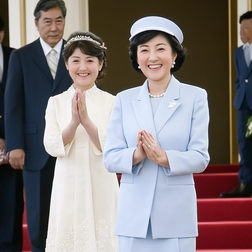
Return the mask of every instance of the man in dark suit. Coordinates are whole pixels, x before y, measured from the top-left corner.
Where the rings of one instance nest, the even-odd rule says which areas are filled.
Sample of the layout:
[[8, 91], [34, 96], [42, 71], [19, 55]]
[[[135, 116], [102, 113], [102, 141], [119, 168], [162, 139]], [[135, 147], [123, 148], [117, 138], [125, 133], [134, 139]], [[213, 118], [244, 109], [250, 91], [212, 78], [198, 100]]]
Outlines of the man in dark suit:
[[[40, 38], [29, 44], [19, 49], [15, 50], [11, 53], [5, 96], [5, 110], [6, 118], [5, 122], [6, 136], [6, 151], [9, 151], [9, 162], [14, 169], [23, 169], [23, 174], [26, 202], [28, 230], [32, 248], [32, 252], [41, 252], [45, 250], [51, 192], [52, 183], [54, 174], [55, 158], [48, 155], [44, 148], [43, 139], [45, 124], [45, 111], [49, 97], [60, 93], [66, 90], [71, 85], [72, 81], [65, 66], [61, 53], [64, 46], [64, 41], [62, 40], [65, 24], [66, 8], [63, 0], [39, 0], [34, 10], [35, 24], [40, 35]], [[51, 66], [51, 54], [53, 57], [53, 66]]]
[[237, 76], [235, 84], [235, 95], [234, 106], [237, 111], [237, 135], [238, 145], [240, 157], [239, 166], [240, 164], [239, 176], [238, 178], [240, 183], [232, 190], [233, 191], [221, 193], [220, 197], [252, 197], [252, 137], [246, 138], [246, 125], [249, 115], [252, 115], [252, 61], [251, 63], [252, 55], [252, 11], [249, 11], [240, 16], [240, 35], [241, 39], [244, 44], [235, 50], [235, 64]]
[[4, 21], [0, 16], [0, 206], [0, 252], [22, 252], [22, 227], [23, 205], [23, 190], [22, 171], [18, 170], [14, 170], [9, 164], [7, 155], [5, 151], [5, 142], [4, 119], [5, 121], [4, 112], [4, 94], [6, 82], [8, 66], [10, 54], [13, 49], [9, 47], [2, 45], [2, 41], [4, 37]]

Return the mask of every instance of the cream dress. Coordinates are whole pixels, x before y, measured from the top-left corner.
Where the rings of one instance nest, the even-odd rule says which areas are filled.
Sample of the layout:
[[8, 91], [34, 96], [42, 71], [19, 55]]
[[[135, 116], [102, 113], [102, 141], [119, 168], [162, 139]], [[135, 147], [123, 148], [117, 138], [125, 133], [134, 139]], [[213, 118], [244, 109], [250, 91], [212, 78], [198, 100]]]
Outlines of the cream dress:
[[[46, 110], [46, 125], [44, 139], [45, 150], [51, 155], [57, 158], [51, 198], [48, 232], [46, 244], [46, 252], [117, 252], [117, 238], [114, 234], [114, 226], [115, 222], [118, 193], [119, 188], [117, 178], [115, 173], [109, 173], [105, 168], [103, 164], [102, 154], [92, 142], [87, 133], [82, 125], [78, 126], [74, 139], [64, 147], [62, 139], [62, 132], [70, 122], [71, 118], [71, 105], [75, 90], [72, 85], [68, 90], [61, 94], [50, 98]], [[92, 88], [86, 91], [86, 101], [88, 113], [90, 118], [98, 128], [98, 133], [102, 149], [104, 146], [106, 129], [111, 111], [114, 103], [114, 96], [99, 89], [94, 85]]]

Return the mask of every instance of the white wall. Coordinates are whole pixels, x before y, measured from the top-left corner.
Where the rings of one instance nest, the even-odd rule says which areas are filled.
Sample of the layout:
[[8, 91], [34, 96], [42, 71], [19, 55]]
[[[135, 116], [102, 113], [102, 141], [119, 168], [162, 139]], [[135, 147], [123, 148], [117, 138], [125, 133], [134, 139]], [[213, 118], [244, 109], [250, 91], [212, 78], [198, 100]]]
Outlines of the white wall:
[[10, 0], [9, 0], [8, 6], [9, 4], [9, 45], [14, 48], [19, 48], [21, 44], [21, 39], [20, 20], [20, 4], [19, 6], [20, 1]]
[[[65, 30], [63, 38], [67, 39], [72, 32], [80, 30], [89, 30], [88, 4], [88, 0], [65, 0], [67, 10]], [[9, 35], [10, 47], [18, 48], [22, 46], [21, 41], [20, 16], [20, 1], [14, 0], [9, 0], [9, 18]], [[26, 36], [26, 44], [30, 43], [39, 37], [39, 34], [36, 28], [34, 20], [33, 12], [38, 1], [39, 0], [25, 0], [25, 4]]]
[[237, 38], [238, 46], [241, 46], [243, 43], [240, 38], [240, 28], [239, 19], [242, 14], [248, 11], [248, 0], [237, 0], [238, 4], [237, 9], [238, 20], [237, 18], [238, 37]]

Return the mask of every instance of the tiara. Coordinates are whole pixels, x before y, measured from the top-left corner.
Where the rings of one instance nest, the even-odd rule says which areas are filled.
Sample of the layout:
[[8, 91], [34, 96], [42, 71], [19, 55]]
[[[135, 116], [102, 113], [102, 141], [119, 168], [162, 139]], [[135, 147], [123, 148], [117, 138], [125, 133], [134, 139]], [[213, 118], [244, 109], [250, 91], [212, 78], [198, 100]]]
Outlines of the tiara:
[[65, 47], [72, 43], [72, 42], [84, 40], [85, 41], [90, 41], [98, 45], [103, 49], [108, 49], [106, 48], [104, 43], [102, 44], [99, 42], [93, 39], [89, 36], [78, 35], [74, 37], [73, 37], [66, 43], [64, 47]]

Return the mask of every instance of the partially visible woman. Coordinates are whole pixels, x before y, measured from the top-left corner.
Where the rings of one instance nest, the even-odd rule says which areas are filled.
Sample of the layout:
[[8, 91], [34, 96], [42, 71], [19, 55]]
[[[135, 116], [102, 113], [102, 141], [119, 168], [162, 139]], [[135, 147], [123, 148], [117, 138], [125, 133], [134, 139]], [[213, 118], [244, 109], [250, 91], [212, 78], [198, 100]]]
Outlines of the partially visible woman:
[[117, 252], [117, 239], [113, 232], [115, 220], [118, 194], [119, 187], [116, 174], [109, 173], [104, 167], [102, 157], [106, 134], [106, 129], [111, 111], [114, 103], [114, 96], [97, 88], [96, 82], [103, 77], [106, 64], [106, 48], [102, 40], [92, 32], [74, 32], [69, 38], [63, 51], [63, 56], [66, 66], [73, 81], [73, 85], [66, 91], [49, 99], [46, 111], [46, 125], [44, 137], [44, 144], [47, 152], [51, 155], [57, 157], [52, 192], [48, 232], [46, 247], [46, 252], [72, 251], [77, 252], [81, 251], [90, 252]]
[[165, 18], [156, 16], [147, 16], [136, 21], [131, 28], [130, 47], [129, 52], [132, 65], [135, 70], [143, 73], [147, 78], [143, 85], [123, 91], [117, 95], [107, 130], [107, 137], [104, 150], [104, 163], [107, 170], [113, 173], [122, 173], [120, 188], [115, 234], [119, 237], [119, 252], [126, 252], [171, 252], [192, 252], [196, 250], [196, 238], [198, 234], [197, 223], [197, 205], [193, 174], [203, 172], [209, 163], [208, 142], [209, 111], [206, 91], [201, 88], [179, 82], [172, 74], [181, 68], [185, 58], [186, 51], [181, 44], [183, 40], [183, 34], [180, 28], [173, 22]]

